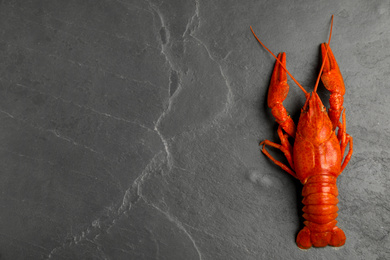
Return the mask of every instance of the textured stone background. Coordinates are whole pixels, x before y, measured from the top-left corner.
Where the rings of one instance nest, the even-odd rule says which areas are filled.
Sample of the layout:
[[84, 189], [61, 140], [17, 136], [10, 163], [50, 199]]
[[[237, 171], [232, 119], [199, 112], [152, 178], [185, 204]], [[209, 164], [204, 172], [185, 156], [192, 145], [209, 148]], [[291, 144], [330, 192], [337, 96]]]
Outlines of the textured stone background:
[[[390, 259], [390, 194], [389, 190], [390, 110], [390, 6], [388, 1], [264, 1], [144, 0], [33, 1], [1, 0], [0, 8], [0, 259], [359, 259]], [[266, 95], [274, 60], [256, 41], [249, 29], [250, 24], [264, 43], [276, 53], [286, 51], [289, 71], [309, 90], [313, 87], [320, 64], [320, 43], [328, 39], [331, 14], [335, 14], [332, 46], [346, 83], [345, 103], [347, 118], [347, 130], [354, 138], [354, 156], [339, 179], [339, 225], [348, 236], [345, 247], [299, 250], [294, 239], [302, 225], [300, 197], [301, 185], [261, 154], [258, 143], [266, 138], [277, 142], [276, 124], [266, 104]], [[296, 120], [304, 101], [302, 93], [291, 80], [290, 92], [285, 105]], [[318, 91], [325, 101], [330, 95], [323, 87]]]

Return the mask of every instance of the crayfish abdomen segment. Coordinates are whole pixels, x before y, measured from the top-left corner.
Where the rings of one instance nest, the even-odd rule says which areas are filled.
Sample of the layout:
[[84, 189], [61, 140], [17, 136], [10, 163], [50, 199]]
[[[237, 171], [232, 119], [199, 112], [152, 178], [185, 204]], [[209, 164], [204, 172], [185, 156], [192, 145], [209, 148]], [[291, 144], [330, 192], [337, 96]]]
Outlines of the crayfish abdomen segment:
[[344, 245], [346, 237], [343, 231], [336, 226], [337, 222], [336, 220], [338, 208], [337, 206], [338, 200], [337, 198], [338, 192], [336, 184], [336, 177], [329, 175], [314, 175], [308, 179], [303, 189], [302, 193], [304, 197], [303, 202], [304, 206], [303, 211], [304, 212], [303, 217], [307, 220], [304, 221], [305, 227], [298, 233], [297, 242], [298, 246], [303, 249], [307, 249], [312, 246], [319, 247], [323, 247], [328, 245], [335, 246], [340, 246]]

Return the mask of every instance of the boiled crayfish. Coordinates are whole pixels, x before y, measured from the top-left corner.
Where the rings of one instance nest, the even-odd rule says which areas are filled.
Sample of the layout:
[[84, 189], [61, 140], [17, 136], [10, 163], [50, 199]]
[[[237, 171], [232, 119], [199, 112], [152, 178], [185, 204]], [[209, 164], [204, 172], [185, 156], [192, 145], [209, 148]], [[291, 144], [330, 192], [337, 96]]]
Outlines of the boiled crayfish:
[[[262, 152], [277, 165], [297, 179], [304, 185], [302, 193], [304, 208], [303, 206], [304, 227], [298, 234], [296, 241], [299, 248], [308, 250], [311, 246], [323, 247], [328, 245], [338, 247], [345, 244], [346, 237], [343, 231], [336, 226], [338, 191], [336, 184], [337, 177], [344, 169], [350, 160], [353, 150], [353, 139], [346, 131], [345, 109], [343, 107], [343, 96], [345, 92], [345, 86], [337, 63], [329, 46], [333, 23], [333, 15], [328, 43], [321, 44], [322, 64], [313, 92], [309, 93], [295, 80], [286, 68], [286, 53], [280, 53], [277, 57], [260, 41], [251, 27], [252, 32], [261, 45], [265, 48], [277, 59], [273, 72], [268, 93], [268, 106], [272, 109], [272, 113], [279, 125], [277, 132], [282, 144], [279, 144], [266, 140], [259, 144], [263, 145]], [[305, 93], [306, 101], [302, 109], [297, 128], [282, 103], [287, 96], [289, 89], [287, 82], [287, 73]], [[331, 92], [330, 99], [330, 108], [327, 112], [316, 91], [320, 77], [325, 87]], [[265, 148], [267, 145], [278, 149], [284, 153], [290, 167], [283, 163], [273, 158]], [[349, 143], [349, 150], [343, 161], [345, 149]], [[295, 139], [293, 147], [289, 142], [288, 138]], [[342, 114], [342, 122], [339, 121]]]

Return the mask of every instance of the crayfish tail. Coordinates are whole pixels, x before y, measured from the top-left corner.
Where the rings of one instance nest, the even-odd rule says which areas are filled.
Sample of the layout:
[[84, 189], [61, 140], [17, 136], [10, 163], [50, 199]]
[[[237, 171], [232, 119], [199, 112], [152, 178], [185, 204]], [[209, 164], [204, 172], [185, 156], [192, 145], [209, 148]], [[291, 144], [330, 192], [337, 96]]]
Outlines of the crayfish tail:
[[303, 189], [302, 193], [304, 197], [303, 202], [304, 206], [303, 211], [304, 212], [303, 216], [306, 220], [304, 222], [305, 226], [299, 233], [296, 241], [299, 248], [303, 249], [307, 249], [312, 246], [317, 247], [324, 247], [328, 245], [338, 247], [345, 244], [346, 237], [344, 233], [340, 228], [336, 227], [337, 222], [336, 220], [338, 208], [337, 206], [338, 200], [337, 198], [338, 192], [336, 184], [336, 177], [329, 175], [316, 175], [309, 178]]
[[311, 233], [309, 229], [306, 227], [304, 227], [298, 234], [296, 241], [297, 244], [299, 248], [304, 249], [309, 249], [312, 245], [310, 233]]
[[342, 229], [338, 228], [339, 227], [334, 227], [334, 229], [332, 231], [332, 237], [329, 243], [330, 246], [339, 247], [344, 245], [346, 240], [346, 238], [345, 234]]
[[309, 229], [311, 227], [305, 226], [298, 234], [296, 241], [299, 248], [304, 249], [308, 249], [312, 246], [317, 247], [324, 247], [328, 245], [330, 246], [339, 247], [344, 245], [346, 240], [346, 236], [342, 229], [335, 226], [329, 231], [319, 232], [314, 231]]

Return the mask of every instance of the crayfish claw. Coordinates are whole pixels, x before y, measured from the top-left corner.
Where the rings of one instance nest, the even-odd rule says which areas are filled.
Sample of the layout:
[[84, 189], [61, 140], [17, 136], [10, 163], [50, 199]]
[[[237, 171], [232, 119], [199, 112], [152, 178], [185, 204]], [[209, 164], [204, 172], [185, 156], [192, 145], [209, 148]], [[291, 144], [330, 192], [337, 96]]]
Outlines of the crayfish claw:
[[272, 109], [272, 113], [275, 118], [277, 123], [282, 126], [284, 130], [290, 136], [295, 137], [295, 133], [296, 129], [295, 125], [289, 114], [285, 108], [282, 103], [286, 98], [289, 91], [289, 86], [287, 83], [287, 74], [285, 69], [286, 65], [286, 54], [283, 52], [278, 55], [278, 61], [276, 61], [272, 75], [271, 80], [269, 87], [267, 100], [268, 106]]
[[325, 61], [322, 76], [321, 74], [321, 79], [326, 89], [328, 89], [331, 93], [329, 101], [330, 107], [328, 113], [333, 125], [333, 130], [339, 125], [339, 121], [341, 113], [343, 109], [343, 96], [345, 93], [345, 87], [343, 79], [338, 65], [331, 49], [328, 44], [324, 43], [321, 46], [322, 59]]
[[345, 88], [344, 83], [339, 67], [331, 49], [327, 43], [322, 43], [321, 46], [322, 59], [325, 60], [323, 71], [321, 78], [322, 81], [325, 87], [332, 93], [337, 93], [341, 95], [345, 95]]

